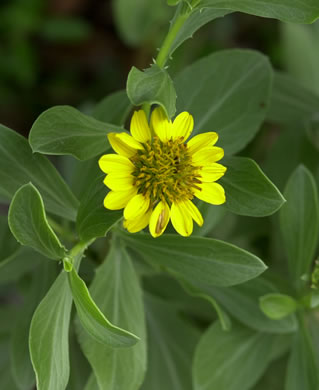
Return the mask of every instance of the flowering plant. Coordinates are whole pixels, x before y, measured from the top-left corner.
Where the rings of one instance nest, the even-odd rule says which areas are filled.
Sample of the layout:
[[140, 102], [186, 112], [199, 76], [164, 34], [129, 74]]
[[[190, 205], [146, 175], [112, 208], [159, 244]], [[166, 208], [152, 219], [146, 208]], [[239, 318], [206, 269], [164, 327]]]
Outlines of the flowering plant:
[[[89, 115], [69, 106], [56, 106], [45, 111], [34, 122], [28, 140], [0, 124], [0, 197], [8, 206], [8, 216], [0, 218], [0, 283], [9, 285], [24, 281], [23, 303], [11, 329], [12, 310], [5, 306], [0, 318], [9, 320], [3, 331], [10, 339], [11, 369], [3, 369], [9, 384], [0, 388], [29, 390], [36, 384], [37, 390], [179, 390], [243, 390], [256, 389], [315, 390], [319, 388], [318, 309], [318, 265], [316, 261], [319, 233], [319, 212], [317, 183], [313, 173], [318, 172], [317, 127], [318, 95], [283, 73], [275, 72], [267, 57], [257, 51], [235, 49], [218, 51], [196, 60], [173, 77], [170, 73], [176, 50], [202, 26], [236, 11], [292, 23], [310, 23], [319, 17], [319, 3], [315, 0], [269, 0], [269, 4], [258, 0], [169, 0], [160, 7], [174, 7], [175, 13], [168, 32], [152, 65], [142, 71], [133, 66], [128, 75], [126, 89], [109, 95], [93, 108]], [[129, 45], [139, 44], [155, 22], [154, 3], [114, 0], [114, 11], [121, 36]], [[46, 155], [72, 156], [74, 181], [66, 182]], [[269, 149], [262, 134], [281, 129], [280, 136]], [[258, 159], [263, 169], [251, 157], [261, 144], [267, 155]], [[130, 24], [139, 12], [147, 15], [147, 23]]]

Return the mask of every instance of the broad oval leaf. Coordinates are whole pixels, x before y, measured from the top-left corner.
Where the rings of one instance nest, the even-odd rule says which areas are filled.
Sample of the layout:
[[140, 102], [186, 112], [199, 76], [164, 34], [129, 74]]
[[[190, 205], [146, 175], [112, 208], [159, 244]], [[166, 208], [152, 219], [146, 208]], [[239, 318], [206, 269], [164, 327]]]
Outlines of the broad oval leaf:
[[166, 269], [192, 284], [199, 283], [204, 286], [229, 286], [242, 283], [257, 276], [263, 272], [266, 268], [265, 264], [256, 256], [248, 252], [233, 245], [218, 240], [201, 237], [190, 237], [186, 238], [171, 234], [167, 234], [155, 239], [147, 234], [140, 234], [133, 236], [124, 232], [120, 234], [131, 248], [138, 251], [146, 261], [151, 263], [153, 266]]
[[66, 253], [66, 250], [60, 242], [58, 238], [50, 226], [46, 218], [46, 215], [42, 198], [38, 190], [30, 183], [21, 187], [14, 196], [10, 205], [8, 217], [10, 230], [17, 240], [19, 242], [23, 245], [28, 246], [48, 257], [52, 259], [61, 260]]
[[288, 202], [282, 208], [280, 212], [280, 221], [283, 240], [287, 254], [290, 273], [293, 282], [298, 290], [304, 282], [300, 279], [302, 275], [308, 273], [311, 264], [314, 259], [319, 237], [319, 209], [318, 192], [314, 178], [307, 168], [301, 165], [294, 171], [289, 180], [285, 189], [284, 195]]
[[276, 320], [283, 318], [290, 314], [295, 312], [297, 308], [297, 302], [291, 297], [287, 295], [275, 293], [271, 293], [260, 297], [260, 307], [263, 312], [270, 318]]
[[242, 149], [254, 137], [265, 118], [271, 90], [272, 80], [272, 69], [267, 58], [260, 53], [248, 50], [225, 50], [208, 56], [197, 61], [182, 71], [175, 79], [176, 92], [178, 97], [177, 104], [177, 112], [188, 111], [194, 116], [195, 122], [194, 135], [201, 132], [216, 131], [219, 135], [218, 145], [224, 148], [226, 154], [233, 154]]
[[46, 209], [50, 212], [71, 220], [75, 220], [77, 210], [78, 202], [62, 178], [54, 167], [47, 158], [38, 154], [33, 154], [27, 140], [17, 133], [0, 124], [0, 195], [4, 196], [6, 199], [10, 200], [19, 187], [31, 181], [37, 186], [43, 197]]
[[33, 151], [47, 154], [58, 155], [70, 155], [80, 160], [86, 160], [94, 157], [106, 151], [110, 146], [106, 135], [110, 132], [121, 132], [125, 131], [122, 127], [116, 126], [106, 123], [104, 123], [82, 113], [73, 107], [67, 106], [56, 106], [47, 110], [40, 115], [34, 123], [31, 129], [29, 137], [29, 141]]
[[228, 168], [225, 176], [221, 179], [221, 183], [225, 189], [226, 197], [226, 201], [225, 205], [227, 209], [237, 214], [242, 215], [258, 217], [270, 216], [274, 213], [284, 204], [285, 200], [277, 188], [267, 177], [253, 160], [242, 157], [234, 157], [223, 160], [223, 164]]
[[145, 103], [156, 104], [161, 105], [169, 118], [175, 114], [176, 108], [176, 94], [173, 83], [167, 71], [154, 63], [151, 67], [143, 71], [141, 71], [134, 67], [131, 70], [128, 76], [127, 83], [127, 93], [129, 98], [133, 105], [139, 106]]
[[132, 106], [128, 98], [125, 90], [121, 90], [107, 96], [98, 103], [93, 109], [92, 116], [96, 119], [103, 122], [111, 123], [116, 125], [123, 126]]
[[238, 325], [232, 327], [231, 331], [226, 332], [221, 329], [219, 322], [216, 322], [203, 334], [196, 348], [193, 366], [193, 374], [194, 390], [228, 390], [249, 389], [255, 384], [265, 371], [272, 357], [272, 351], [279, 336], [276, 336], [253, 331]]
[[296, 23], [313, 23], [319, 16], [319, 5], [317, 0], [267, 0], [267, 3], [263, 0], [201, 0], [200, 7], [210, 7], [218, 9], [224, 9], [241, 12], [263, 17], [278, 19], [282, 21]]
[[117, 390], [115, 389], [138, 390], [143, 380], [146, 368], [146, 335], [142, 291], [130, 258], [119, 240], [114, 240], [107, 257], [103, 263], [97, 270], [90, 288], [91, 295], [105, 316], [122, 328], [129, 329], [141, 338], [139, 342], [130, 348], [121, 349], [109, 347], [93, 340], [82, 328], [78, 326], [79, 340], [82, 348], [93, 370], [100, 389]]
[[29, 344], [31, 359], [36, 376], [37, 390], [65, 390], [68, 382], [70, 369], [69, 362], [69, 348], [68, 344], [69, 326], [72, 303], [72, 295], [70, 291], [66, 272], [62, 271], [46, 295], [37, 308], [33, 316], [30, 329]]
[[71, 272], [68, 272], [69, 280], [70, 285], [74, 301], [80, 321], [83, 327], [92, 338], [98, 342], [110, 347], [118, 348], [121, 347], [129, 347], [135, 344], [139, 339], [137, 336], [112, 324], [108, 321], [92, 299], [84, 281], [79, 276], [73, 266]]
[[87, 190], [84, 194], [80, 204], [77, 219], [77, 229], [80, 236], [83, 241], [87, 241], [93, 238], [100, 237], [104, 237], [114, 224], [116, 224], [122, 217], [122, 211], [114, 211], [106, 209], [103, 205], [103, 201], [108, 191], [103, 182], [104, 175], [100, 175], [87, 187]]

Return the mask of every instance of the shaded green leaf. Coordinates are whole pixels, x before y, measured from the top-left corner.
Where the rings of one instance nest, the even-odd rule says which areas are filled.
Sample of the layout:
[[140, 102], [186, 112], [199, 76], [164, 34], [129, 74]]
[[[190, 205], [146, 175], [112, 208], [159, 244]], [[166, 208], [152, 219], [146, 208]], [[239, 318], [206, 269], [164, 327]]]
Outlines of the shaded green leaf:
[[132, 107], [125, 90], [121, 90], [107, 96], [98, 103], [93, 109], [92, 116], [96, 119], [103, 122], [111, 123], [116, 125], [123, 126], [128, 115]]
[[114, 325], [113, 325], [108, 321], [92, 299], [84, 281], [79, 276], [73, 267], [72, 270], [68, 273], [70, 285], [74, 301], [80, 321], [83, 327], [92, 338], [98, 342], [104, 345], [116, 348], [121, 347], [128, 347], [134, 345], [139, 339], [137, 336]]
[[273, 18], [288, 22], [299, 23], [311, 23], [319, 17], [319, 3], [315, 0], [267, 0], [267, 3], [263, 0], [201, 0], [200, 7], [212, 7], [218, 9], [226, 9], [268, 18]]
[[199, 283], [204, 286], [228, 286], [241, 283], [258, 276], [267, 268], [259, 258], [244, 250], [230, 244], [217, 240], [200, 237], [190, 237], [186, 238], [175, 235], [167, 234], [155, 239], [147, 234], [140, 234], [133, 236], [127, 233], [121, 233], [122, 237], [132, 249], [137, 250], [144, 259], [152, 264], [153, 266], [166, 269], [192, 284]]
[[288, 333], [295, 332], [297, 328], [297, 322], [295, 316], [292, 315], [282, 319], [274, 321], [269, 318], [260, 310], [259, 303], [259, 298], [267, 294], [274, 293], [278, 293], [278, 291], [272, 284], [261, 277], [260, 277], [238, 286], [225, 288], [219, 287], [208, 287], [205, 289], [207, 294], [211, 294], [224, 309], [231, 315], [239, 321], [249, 327], [258, 331], [269, 333]]
[[280, 220], [283, 239], [288, 258], [288, 264], [292, 280], [296, 287], [300, 288], [302, 284], [301, 276], [309, 272], [309, 268], [314, 258], [319, 236], [319, 208], [318, 193], [315, 181], [308, 169], [303, 166], [299, 166], [293, 173], [290, 178], [285, 189], [284, 195], [288, 202], [282, 208], [280, 212]]
[[287, 295], [275, 293], [271, 293], [260, 297], [260, 307], [263, 312], [270, 318], [276, 320], [283, 318], [290, 314], [295, 312], [297, 308], [297, 302], [291, 297]]
[[149, 352], [147, 373], [143, 384], [140, 390], [192, 390], [191, 371], [191, 367], [194, 350], [199, 337], [199, 332], [192, 326], [180, 317], [175, 309], [163, 301], [150, 295], [146, 295], [146, 314], [148, 330], [148, 350]]
[[82, 240], [86, 241], [96, 237], [104, 237], [113, 225], [117, 223], [122, 217], [122, 211], [114, 211], [104, 208], [103, 201], [108, 191], [103, 182], [104, 175], [100, 175], [92, 181], [85, 192], [81, 201], [77, 218], [77, 230]]
[[61, 260], [67, 252], [62, 245], [47, 221], [43, 202], [39, 191], [30, 183], [21, 187], [14, 196], [10, 205], [8, 219], [10, 228], [12, 233], [21, 244], [32, 248], [46, 256], [52, 259]]
[[10, 200], [19, 187], [31, 181], [38, 187], [44, 200], [45, 206], [48, 211], [71, 220], [75, 219], [78, 202], [59, 174], [46, 157], [37, 154], [33, 154], [27, 140], [15, 132], [9, 129], [4, 126], [0, 125], [0, 194]]
[[175, 85], [178, 98], [177, 103], [177, 112], [188, 111], [194, 116], [195, 124], [194, 135], [201, 132], [216, 131], [219, 135], [218, 145], [224, 148], [226, 154], [233, 154], [242, 149], [256, 134], [265, 117], [270, 96], [272, 80], [272, 70], [267, 58], [257, 52], [246, 50], [225, 50], [208, 56], [197, 61], [182, 71], [175, 79]]
[[202, 215], [204, 220], [204, 224], [202, 226], [194, 225], [193, 235], [197, 235], [202, 236], [208, 235], [211, 231], [224, 217], [226, 213], [225, 207], [221, 206], [215, 206], [199, 200], [196, 204]]
[[129, 73], [127, 81], [127, 94], [132, 104], [136, 106], [139, 106], [145, 103], [156, 104], [161, 105], [169, 118], [175, 114], [176, 108], [176, 94], [172, 80], [166, 70], [161, 68], [155, 64], [143, 71], [138, 70], [137, 68], [133, 67]]
[[33, 151], [47, 154], [60, 155], [71, 155], [81, 160], [86, 160], [94, 157], [104, 152], [110, 148], [107, 138], [108, 132], [123, 132], [123, 128], [99, 121], [82, 113], [73, 107], [67, 106], [56, 106], [47, 110], [40, 115], [34, 123], [31, 129], [29, 137], [29, 141]]
[[226, 197], [225, 207], [229, 210], [237, 214], [258, 217], [268, 216], [274, 213], [284, 204], [285, 200], [277, 188], [267, 177], [253, 160], [242, 157], [234, 157], [223, 160], [223, 164], [228, 168], [225, 176], [221, 179], [221, 183], [225, 189]]
[[55, 44], [60, 43], [68, 43], [70, 44], [79, 43], [89, 38], [92, 32], [90, 24], [84, 20], [77, 18], [73, 15], [74, 16], [68, 18], [64, 17], [52, 17], [44, 22], [41, 27], [40, 31], [42, 36], [47, 40], [51, 41]]
[[115, 349], [97, 342], [90, 337], [82, 328], [78, 327], [80, 344], [92, 367], [100, 389], [114, 390], [118, 389], [135, 390], [139, 389], [144, 377], [146, 366], [146, 341], [144, 313], [142, 294], [138, 279], [129, 256], [119, 241], [114, 240], [107, 257], [101, 266], [97, 269], [95, 277], [90, 287], [92, 297], [105, 316], [122, 328], [128, 329], [139, 336], [141, 340], [131, 348]]
[[278, 336], [271, 335], [252, 331], [239, 325], [233, 326], [231, 331], [225, 333], [221, 328], [219, 322], [216, 322], [203, 334], [196, 348], [193, 367], [193, 374], [194, 390], [200, 390], [204, 389], [209, 390], [248, 390], [255, 384], [265, 371], [272, 357], [272, 351], [277, 340]]
[[300, 331], [296, 333], [289, 359], [286, 378], [285, 390], [311, 390], [318, 389], [319, 385], [319, 363], [317, 360], [310, 337], [309, 331], [306, 326], [303, 319], [301, 319]]
[[270, 102], [270, 106], [267, 115], [267, 119], [274, 122], [283, 123], [294, 123], [303, 121], [309, 121], [318, 110], [319, 104], [319, 97], [310, 90], [307, 89], [293, 78], [287, 74], [275, 72], [273, 89]]

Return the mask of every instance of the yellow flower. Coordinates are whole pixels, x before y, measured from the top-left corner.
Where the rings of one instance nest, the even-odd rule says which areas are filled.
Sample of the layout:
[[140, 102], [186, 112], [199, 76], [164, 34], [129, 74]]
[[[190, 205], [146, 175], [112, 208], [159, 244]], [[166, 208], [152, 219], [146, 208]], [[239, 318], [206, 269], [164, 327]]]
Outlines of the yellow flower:
[[116, 154], [108, 154], [101, 157], [99, 163], [101, 170], [107, 174], [104, 183], [111, 190], [104, 199], [104, 207], [115, 211], [124, 208], [124, 227], [131, 233], [137, 232], [149, 225], [150, 234], [154, 237], [158, 237], [164, 232], [170, 219], [176, 231], [183, 236], [189, 236], [193, 230], [193, 219], [200, 227], [204, 223], [201, 213], [191, 200], [195, 197], [214, 205], [219, 205], [225, 202], [225, 193], [223, 187], [215, 181], [222, 177], [226, 171], [226, 167], [216, 162], [224, 157], [224, 149], [214, 146], [218, 139], [218, 135], [214, 132], [203, 133], [195, 136], [185, 143], [192, 131], [194, 124], [193, 118], [188, 112], [183, 112], [177, 116], [173, 122], [169, 121], [161, 108], [157, 108], [152, 112], [150, 126], [143, 110], [137, 111], [133, 114], [130, 126], [131, 135], [124, 133], [109, 133], [108, 138], [110, 143]]

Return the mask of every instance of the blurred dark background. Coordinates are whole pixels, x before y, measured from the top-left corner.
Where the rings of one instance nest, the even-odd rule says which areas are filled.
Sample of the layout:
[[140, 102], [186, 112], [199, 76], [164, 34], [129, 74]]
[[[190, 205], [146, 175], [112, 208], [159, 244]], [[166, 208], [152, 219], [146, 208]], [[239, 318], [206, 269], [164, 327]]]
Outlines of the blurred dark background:
[[[34, 121], [41, 112], [54, 105], [65, 104], [71, 105], [87, 111], [98, 101], [110, 93], [119, 89], [125, 88], [126, 77], [132, 65], [143, 68], [150, 64], [169, 26], [168, 22], [172, 17], [174, 9], [167, 6], [165, 0], [131, 0], [131, 9], [125, 9], [121, 0], [13, 0], [2, 0], [0, 7], [0, 122], [26, 135]], [[266, 53], [276, 68], [282, 68], [279, 22], [236, 13], [215, 21], [205, 26], [195, 34], [195, 38], [186, 42], [174, 55], [174, 59], [169, 72], [173, 75], [195, 59], [220, 49], [234, 47], [254, 48]]]

